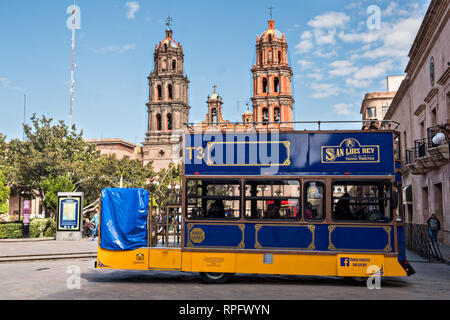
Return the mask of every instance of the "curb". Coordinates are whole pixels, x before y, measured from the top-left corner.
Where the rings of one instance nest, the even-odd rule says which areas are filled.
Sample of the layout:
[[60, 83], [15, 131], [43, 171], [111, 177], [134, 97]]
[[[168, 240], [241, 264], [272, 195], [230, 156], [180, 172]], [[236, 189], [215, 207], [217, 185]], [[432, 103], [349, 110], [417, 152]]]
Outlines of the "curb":
[[0, 264], [6, 263], [25, 262], [51, 261], [54, 260], [69, 260], [85, 258], [97, 258], [97, 252], [81, 252], [79, 253], [71, 253], [49, 254], [34, 255], [18, 256], [6, 256], [0, 257]]
[[5, 242], [5, 243], [18, 242], [32, 242], [49, 241], [54, 241], [57, 239], [54, 237], [49, 237], [47, 238], [29, 238], [11, 239], [0, 239], [0, 243]]

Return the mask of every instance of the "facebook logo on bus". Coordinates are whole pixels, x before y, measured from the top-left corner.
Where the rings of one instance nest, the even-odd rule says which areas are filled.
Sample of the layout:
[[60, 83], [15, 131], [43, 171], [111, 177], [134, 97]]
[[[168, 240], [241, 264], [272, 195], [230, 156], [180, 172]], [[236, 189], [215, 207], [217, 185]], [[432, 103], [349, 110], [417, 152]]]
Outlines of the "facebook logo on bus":
[[349, 266], [349, 261], [351, 260], [347, 257], [341, 257], [340, 260], [340, 266]]

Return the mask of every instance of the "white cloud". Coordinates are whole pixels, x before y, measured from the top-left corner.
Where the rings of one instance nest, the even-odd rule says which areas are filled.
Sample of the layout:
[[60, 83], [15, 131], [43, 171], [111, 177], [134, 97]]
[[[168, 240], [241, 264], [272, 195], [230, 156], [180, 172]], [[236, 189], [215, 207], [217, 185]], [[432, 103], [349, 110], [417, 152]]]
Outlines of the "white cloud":
[[366, 80], [378, 78], [382, 76], [384, 77], [387, 76], [388, 70], [392, 68], [394, 64], [393, 60], [386, 60], [374, 65], [371, 65], [360, 68], [359, 70], [355, 72], [353, 78], [356, 80]]
[[350, 21], [350, 17], [345, 14], [346, 13], [338, 12], [329, 12], [322, 15], [318, 15], [308, 22], [308, 25], [314, 28], [325, 29], [341, 28], [343, 27]]
[[319, 81], [323, 79], [323, 77], [322, 73], [318, 72], [314, 72], [316, 73], [311, 73], [306, 75], [307, 77], [316, 80], [314, 81]]
[[347, 78], [349, 79], [346, 79], [346, 84], [348, 87], [352, 87], [362, 89], [367, 88], [371, 85], [373, 81], [371, 80], [356, 80], [351, 78]]
[[311, 61], [305, 60], [299, 60], [297, 61], [299, 65], [300, 65], [302, 69], [306, 69], [312, 67], [312, 65], [313, 65]]
[[355, 113], [356, 112], [352, 111], [353, 106], [350, 104], [340, 103], [333, 106], [333, 111], [338, 114], [341, 115], [354, 115]]
[[94, 49], [93, 51], [98, 54], [114, 53], [121, 54], [131, 50], [134, 50], [136, 46], [135, 44], [126, 44], [122, 46], [115, 46], [115, 45], [99, 48], [101, 49]]
[[360, 43], [372, 44], [372, 47], [367, 47], [363, 48], [363, 52], [354, 57], [360, 58], [379, 59], [393, 58], [402, 61], [406, 59], [409, 50], [422, 21], [423, 17], [418, 14], [414, 14], [413, 16], [401, 19], [397, 19], [392, 23], [383, 23], [380, 30], [358, 33], [347, 33], [341, 32], [338, 34], [338, 38], [347, 43]]
[[336, 33], [336, 31], [335, 29], [331, 30], [327, 30], [329, 31], [326, 33], [321, 29], [316, 29], [314, 30], [315, 42], [317, 45], [334, 44], [336, 43], [335, 37]]
[[334, 50], [326, 52], [323, 52], [320, 48], [313, 53], [317, 56], [323, 58], [329, 58], [337, 55], [337, 52]]
[[129, 20], [131, 20], [135, 19], [135, 14], [139, 11], [140, 7], [139, 3], [135, 1], [130, 1], [132, 2], [128, 2], [124, 5], [127, 10], [126, 14], [126, 18]]
[[329, 66], [333, 69], [329, 70], [329, 74], [332, 76], [345, 76], [355, 72], [358, 70], [350, 61], [346, 60], [338, 60], [329, 64]]
[[309, 52], [314, 46], [313, 42], [312, 41], [307, 39], [308, 40], [303, 40], [298, 43], [295, 47], [295, 54], [299, 54]]
[[0, 85], [6, 89], [19, 91], [23, 91], [23, 88], [17, 86], [13, 86], [8, 78], [4, 77], [0, 77]]
[[312, 97], [317, 99], [321, 98], [325, 98], [331, 96], [336, 96], [343, 91], [342, 89], [338, 87], [334, 84], [323, 84], [313, 83], [312, 82], [311, 87], [315, 92], [312, 96]]

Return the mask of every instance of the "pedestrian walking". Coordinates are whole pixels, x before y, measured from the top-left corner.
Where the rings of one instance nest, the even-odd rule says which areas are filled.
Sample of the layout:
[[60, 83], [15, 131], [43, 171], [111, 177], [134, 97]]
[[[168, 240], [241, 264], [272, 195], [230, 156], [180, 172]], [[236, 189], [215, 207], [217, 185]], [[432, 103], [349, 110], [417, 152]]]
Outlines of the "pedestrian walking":
[[97, 236], [98, 232], [99, 220], [99, 210], [97, 207], [95, 210], [95, 213], [91, 221], [94, 225], [93, 235], [92, 236], [92, 240], [90, 241], [94, 241], [96, 236]]
[[439, 219], [437, 218], [435, 214], [432, 214], [430, 218], [427, 221], [428, 226], [429, 230], [430, 236], [434, 242], [437, 242], [438, 233], [441, 228]]

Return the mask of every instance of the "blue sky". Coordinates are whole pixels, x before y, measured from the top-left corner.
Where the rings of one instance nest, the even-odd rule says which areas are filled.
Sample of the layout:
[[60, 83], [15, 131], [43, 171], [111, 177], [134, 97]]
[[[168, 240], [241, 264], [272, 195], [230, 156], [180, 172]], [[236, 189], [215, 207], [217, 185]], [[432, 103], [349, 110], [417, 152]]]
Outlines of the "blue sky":
[[[174, 39], [183, 45], [185, 57], [185, 71], [190, 81], [189, 100], [191, 108], [190, 121], [204, 121], [207, 95], [211, 93], [214, 83], [225, 102], [223, 108], [224, 118], [233, 121], [240, 120], [252, 93], [251, 68], [255, 60], [255, 37], [267, 28], [268, 7], [272, 5], [276, 28], [285, 34], [288, 42], [290, 63], [294, 73], [293, 96], [296, 101], [294, 116], [297, 121], [318, 120], [360, 120], [359, 109], [365, 92], [386, 91], [386, 75], [402, 75], [408, 61], [407, 54], [431, 0], [399, 0], [395, 1], [373, 0], [348, 1], [338, 0], [297, 1], [265, 0], [228, 1], [96, 0], [76, 0], [81, 10], [81, 29], [77, 30], [76, 43], [75, 98], [72, 121], [84, 132], [84, 138], [119, 138], [138, 143], [143, 143], [146, 129], [146, 104], [148, 97], [147, 77], [153, 68], [153, 53], [155, 45], [165, 37], [165, 19], [169, 14], [173, 19]], [[23, 107], [24, 93], [27, 97], [26, 120], [34, 113], [69, 123], [69, 88], [71, 57], [71, 31], [65, 26], [69, 15], [66, 10], [74, 1], [54, 0], [0, 0], [0, 131], [10, 139], [22, 137]]]

